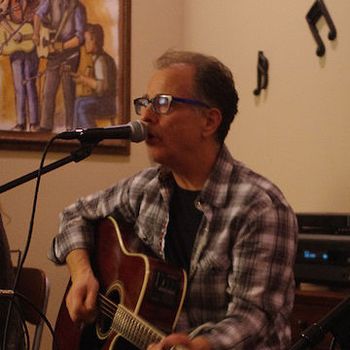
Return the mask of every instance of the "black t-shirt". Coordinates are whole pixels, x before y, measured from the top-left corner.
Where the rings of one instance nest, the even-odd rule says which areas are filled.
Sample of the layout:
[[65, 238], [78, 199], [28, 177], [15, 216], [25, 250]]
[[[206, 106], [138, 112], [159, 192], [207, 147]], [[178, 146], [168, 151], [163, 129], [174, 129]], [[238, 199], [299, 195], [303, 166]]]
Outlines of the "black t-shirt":
[[170, 202], [169, 221], [167, 232], [165, 239], [165, 255], [167, 262], [168, 262], [187, 271], [189, 271], [193, 245], [196, 235], [203, 213], [195, 207], [195, 201], [200, 191], [192, 191], [183, 189], [176, 185]]

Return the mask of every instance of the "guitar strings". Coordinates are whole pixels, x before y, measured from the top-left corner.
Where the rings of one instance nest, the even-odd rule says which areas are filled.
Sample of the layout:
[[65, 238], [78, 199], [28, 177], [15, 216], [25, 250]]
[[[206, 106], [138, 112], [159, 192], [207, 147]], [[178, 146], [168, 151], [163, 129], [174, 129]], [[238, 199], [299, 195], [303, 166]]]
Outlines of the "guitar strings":
[[118, 306], [108, 299], [108, 298], [101, 294], [99, 294], [99, 302], [100, 308], [104, 315], [108, 316], [111, 319], [113, 319], [118, 307]]
[[[155, 330], [151, 327], [142, 322], [137, 328], [135, 323], [131, 324], [133, 325], [134, 333], [127, 327], [128, 332], [123, 335], [132, 343], [136, 346], [140, 348], [144, 349], [150, 344], [159, 341], [163, 338], [163, 335]], [[113, 320], [116, 315], [119, 309], [127, 314], [122, 317], [123, 313], [120, 315], [124, 320], [125, 323], [127, 318], [126, 315], [130, 314], [129, 310], [123, 307], [123, 305], [118, 305], [113, 302], [101, 293], [100, 292], [98, 301], [99, 303], [99, 308], [103, 314]], [[132, 322], [137, 322], [134, 318]]]

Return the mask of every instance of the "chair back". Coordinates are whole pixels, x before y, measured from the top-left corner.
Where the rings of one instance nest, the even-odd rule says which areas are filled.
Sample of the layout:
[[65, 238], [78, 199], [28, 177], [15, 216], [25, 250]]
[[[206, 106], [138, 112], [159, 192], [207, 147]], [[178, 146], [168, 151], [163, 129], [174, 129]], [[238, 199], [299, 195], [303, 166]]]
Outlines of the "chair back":
[[[49, 295], [49, 281], [44, 271], [38, 268], [28, 267], [23, 267], [17, 285], [17, 291], [23, 295], [41, 311], [45, 316]], [[39, 350], [41, 341], [44, 322], [43, 320], [36, 310], [29, 304], [23, 300], [19, 299], [22, 313], [25, 321], [35, 326], [34, 337], [32, 341], [32, 350]]]

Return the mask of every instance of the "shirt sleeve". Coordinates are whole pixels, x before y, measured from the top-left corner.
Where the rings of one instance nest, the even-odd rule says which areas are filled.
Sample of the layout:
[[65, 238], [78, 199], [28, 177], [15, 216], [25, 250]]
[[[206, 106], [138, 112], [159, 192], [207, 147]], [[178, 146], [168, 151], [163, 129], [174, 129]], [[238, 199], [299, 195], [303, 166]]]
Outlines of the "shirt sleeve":
[[46, 16], [49, 10], [49, 6], [50, 6], [49, 0], [41, 0], [39, 5], [35, 13], [42, 19], [43, 18]]
[[94, 246], [94, 230], [96, 221], [110, 215], [117, 215], [123, 218], [127, 222], [135, 222], [138, 215], [140, 197], [142, 197], [144, 187], [150, 180], [154, 176], [152, 171], [147, 178], [142, 171], [140, 173], [128, 178], [122, 180], [107, 189], [79, 199], [73, 204], [64, 209], [60, 215], [59, 233], [53, 239], [48, 255], [49, 259], [58, 264], [64, 264], [67, 256], [74, 249], [82, 248], [92, 250]]
[[81, 44], [84, 42], [84, 35], [86, 23], [86, 12], [85, 7], [81, 6], [83, 5], [78, 5], [75, 10], [74, 12], [75, 22], [75, 30], [76, 28], [75, 36], [78, 37], [80, 45]]
[[277, 339], [275, 345], [271, 344], [271, 349], [275, 349], [277, 344], [286, 344], [290, 340], [286, 338], [285, 329], [294, 300], [294, 278], [293, 269], [296, 246], [297, 230], [296, 218], [291, 209], [283, 206], [278, 208], [273, 206], [261, 210], [256, 208], [242, 227], [232, 251], [233, 270], [229, 277], [227, 291], [231, 299], [228, 305], [226, 318], [210, 327], [204, 334], [210, 342], [214, 350], [242, 349], [266, 349], [265, 340], [278, 336], [285, 339]]
[[80, 199], [73, 204], [64, 209], [60, 216], [60, 223], [58, 235], [53, 239], [51, 247], [48, 254], [49, 259], [58, 264], [64, 264], [66, 257], [70, 251], [80, 248], [91, 250], [94, 244], [94, 229], [96, 220], [100, 219], [112, 214], [118, 208], [123, 211], [125, 217], [132, 215], [131, 210], [128, 205], [128, 187], [125, 180], [120, 183], [107, 189]]
[[97, 81], [96, 88], [96, 93], [98, 96], [102, 96], [108, 89], [108, 66], [105, 57], [102, 55], [97, 58], [97, 59], [94, 65], [95, 77]]

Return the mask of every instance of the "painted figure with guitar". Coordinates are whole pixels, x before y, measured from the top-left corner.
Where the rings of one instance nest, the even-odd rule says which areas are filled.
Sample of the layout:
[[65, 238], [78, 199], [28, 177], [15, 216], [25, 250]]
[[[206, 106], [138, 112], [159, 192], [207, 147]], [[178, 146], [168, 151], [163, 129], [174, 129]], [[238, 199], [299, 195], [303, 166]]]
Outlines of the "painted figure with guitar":
[[37, 51], [40, 57], [47, 56], [47, 62], [41, 109], [40, 131], [52, 131], [54, 127], [55, 101], [60, 81], [62, 85], [64, 99], [65, 119], [65, 129], [72, 129], [75, 97], [75, 82], [70, 74], [62, 74], [62, 66], [69, 66], [71, 72], [76, 72], [78, 68], [80, 59], [80, 48], [84, 40], [84, 30], [86, 22], [86, 11], [84, 5], [77, 0], [41, 0], [34, 16], [34, 30], [33, 39], [38, 48]]
[[[238, 98], [231, 71], [216, 58], [193, 52], [181, 51], [167, 51], [157, 59], [154, 72], [143, 96], [134, 100], [135, 111], [147, 127], [146, 145], [151, 159], [156, 164], [116, 183], [108, 188], [82, 198], [63, 210], [58, 234], [53, 241], [49, 257], [57, 264], [67, 264], [71, 277], [70, 287], [65, 297], [65, 305], [56, 325], [57, 336], [62, 339], [62, 328], [71, 328], [72, 321], [78, 329], [86, 329], [90, 322], [95, 332], [96, 346], [86, 347], [78, 334], [73, 346], [66, 344], [63, 349], [128, 349], [130, 344], [139, 349], [158, 350], [180, 349], [199, 350], [279, 350], [288, 348], [290, 341], [289, 317], [293, 306], [294, 294], [293, 266], [296, 248], [297, 226], [293, 211], [280, 190], [270, 181], [232, 157], [224, 141], [237, 111]], [[170, 331], [168, 326], [160, 333], [164, 302], [176, 299], [166, 297], [160, 298], [159, 311], [141, 312], [142, 306], [136, 307], [128, 301], [132, 292], [142, 296], [135, 299], [147, 303], [153, 291], [177, 295], [179, 299], [181, 281], [169, 273], [161, 274], [162, 278], [156, 283], [152, 272], [144, 274], [146, 263], [136, 268], [119, 257], [121, 251], [128, 256], [132, 255], [130, 245], [121, 243], [122, 248], [113, 249], [115, 238], [106, 238], [96, 222], [111, 215], [119, 222], [126, 222], [137, 236], [151, 251], [153, 256], [176, 269], [183, 269], [187, 274], [186, 292], [184, 303], [169, 303], [181, 309], [179, 317], [169, 317]], [[120, 281], [122, 272], [129, 271], [133, 287], [120, 287], [130, 285]], [[140, 271], [147, 290], [151, 293], [138, 292], [137, 282]], [[96, 257], [108, 259], [109, 263], [96, 263]], [[127, 316], [128, 332], [120, 313]], [[138, 333], [145, 323], [150, 331]], [[111, 302], [113, 290], [117, 290], [117, 298]], [[102, 322], [107, 312], [110, 320]], [[101, 249], [101, 241], [108, 251]], [[69, 317], [70, 321], [62, 322]]]
[[1, 7], [2, 13], [0, 16], [0, 54], [9, 56], [11, 64], [12, 74], [15, 91], [16, 110], [17, 122], [12, 130], [19, 131], [37, 131], [39, 123], [39, 115], [38, 94], [36, 84], [36, 80], [31, 77], [37, 77], [39, 61], [33, 40], [33, 13], [38, 5], [38, 0], [4, 0]]
[[78, 128], [92, 128], [96, 127], [96, 120], [100, 118], [106, 118], [106, 116], [115, 116], [116, 112], [116, 95], [117, 69], [114, 59], [103, 49], [104, 43], [104, 32], [102, 26], [98, 24], [87, 24], [85, 32], [85, 44], [86, 53], [92, 56], [93, 65], [87, 67], [88, 71], [84, 74], [72, 74], [76, 83], [82, 85], [82, 95], [77, 97], [75, 105], [73, 129]]

